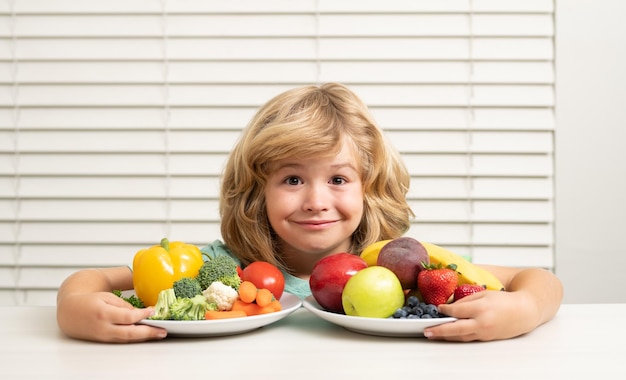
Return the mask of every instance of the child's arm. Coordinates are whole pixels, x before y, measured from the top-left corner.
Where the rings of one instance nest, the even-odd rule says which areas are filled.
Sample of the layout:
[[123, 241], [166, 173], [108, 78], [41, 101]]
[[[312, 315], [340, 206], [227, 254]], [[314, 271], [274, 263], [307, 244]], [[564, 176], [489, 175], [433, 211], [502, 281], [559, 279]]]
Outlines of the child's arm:
[[89, 269], [78, 271], [67, 278], [60, 287], [57, 297], [57, 323], [62, 332], [68, 336], [79, 339], [108, 342], [133, 342], [164, 338], [165, 330], [144, 325], [135, 325], [134, 323], [151, 315], [153, 308], [135, 309], [127, 302], [113, 294], [112, 290], [121, 290], [132, 289], [132, 274], [128, 267], [101, 269]]
[[425, 330], [425, 335], [432, 339], [462, 341], [509, 339], [527, 333], [553, 318], [559, 309], [563, 295], [563, 290], [561, 282], [555, 275], [548, 271], [540, 268], [520, 269], [492, 266], [482, 266], [498, 276], [508, 291], [487, 291], [474, 294], [452, 304], [440, 305], [440, 312], [461, 319], [453, 323], [438, 326]]

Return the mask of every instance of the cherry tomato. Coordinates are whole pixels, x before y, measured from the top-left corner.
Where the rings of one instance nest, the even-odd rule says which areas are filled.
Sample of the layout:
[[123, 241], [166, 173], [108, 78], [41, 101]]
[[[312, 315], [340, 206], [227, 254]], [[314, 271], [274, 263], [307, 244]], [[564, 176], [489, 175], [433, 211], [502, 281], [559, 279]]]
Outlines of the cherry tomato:
[[236, 268], [238, 276], [241, 278], [242, 276], [242, 272], [243, 272], [240, 266], [238, 265]]
[[265, 288], [271, 291], [276, 299], [280, 299], [283, 293], [285, 285], [285, 281], [284, 276], [280, 270], [275, 266], [266, 262], [258, 261], [250, 264], [243, 269], [241, 277], [242, 281], [250, 281], [258, 288]]

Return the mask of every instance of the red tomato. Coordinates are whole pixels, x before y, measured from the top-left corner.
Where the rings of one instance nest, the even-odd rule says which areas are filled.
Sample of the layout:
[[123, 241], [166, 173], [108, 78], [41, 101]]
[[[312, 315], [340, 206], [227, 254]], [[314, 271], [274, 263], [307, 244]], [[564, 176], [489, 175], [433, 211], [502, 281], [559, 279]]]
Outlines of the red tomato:
[[280, 270], [275, 266], [266, 262], [258, 261], [250, 264], [243, 269], [241, 277], [242, 281], [250, 281], [258, 288], [264, 288], [270, 290], [276, 299], [280, 299], [283, 293], [285, 285], [285, 281], [284, 276]]

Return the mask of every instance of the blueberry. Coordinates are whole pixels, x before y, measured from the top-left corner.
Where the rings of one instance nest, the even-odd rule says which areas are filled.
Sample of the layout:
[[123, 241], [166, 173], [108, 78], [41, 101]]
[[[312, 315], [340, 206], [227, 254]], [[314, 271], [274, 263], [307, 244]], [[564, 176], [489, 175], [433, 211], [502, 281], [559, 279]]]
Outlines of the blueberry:
[[430, 315], [433, 316], [437, 316], [438, 314], [438, 310], [436, 306], [431, 304], [428, 305], [427, 304], [424, 310], [425, 313]]
[[414, 307], [418, 305], [419, 305], [419, 299], [415, 296], [409, 296], [406, 303], [408, 305], [406, 306]]
[[406, 318], [408, 314], [408, 313], [404, 308], [400, 308], [396, 310], [393, 315], [394, 318]]

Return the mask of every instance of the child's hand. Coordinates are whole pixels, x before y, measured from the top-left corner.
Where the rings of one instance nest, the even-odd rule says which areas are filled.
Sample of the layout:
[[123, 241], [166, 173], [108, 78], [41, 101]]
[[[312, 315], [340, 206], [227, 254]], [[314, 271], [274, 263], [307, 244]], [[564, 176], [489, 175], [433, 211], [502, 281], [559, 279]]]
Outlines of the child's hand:
[[439, 309], [442, 313], [459, 319], [458, 321], [444, 324], [426, 329], [424, 333], [427, 338], [435, 340], [462, 341], [486, 341], [512, 338], [530, 331], [536, 327], [540, 318], [531, 297], [527, 297], [524, 292], [483, 291], [464, 298], [454, 303], [440, 305]]
[[57, 317], [58, 325], [65, 334], [73, 338], [105, 342], [126, 343], [160, 339], [166, 337], [166, 330], [145, 325], [136, 325], [135, 323], [150, 316], [153, 312], [153, 308], [137, 309], [133, 308], [129, 303], [109, 292], [100, 292], [96, 293], [84, 293], [68, 295], [61, 300], [57, 306]]

